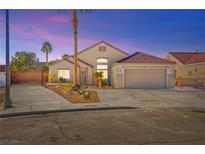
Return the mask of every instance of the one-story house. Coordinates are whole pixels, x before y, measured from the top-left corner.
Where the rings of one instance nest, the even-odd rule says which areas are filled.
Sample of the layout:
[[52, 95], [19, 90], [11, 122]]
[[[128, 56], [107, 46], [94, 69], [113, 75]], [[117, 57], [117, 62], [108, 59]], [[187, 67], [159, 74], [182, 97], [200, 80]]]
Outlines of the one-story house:
[[[79, 82], [81, 83], [92, 84], [96, 83], [95, 79], [93, 76], [93, 72], [99, 71], [103, 71], [103, 79], [117, 88], [166, 88], [173, 87], [175, 83], [175, 75], [173, 69], [174, 63], [168, 60], [157, 57], [143, 53], [139, 52], [129, 56], [129, 54], [114, 46], [106, 42], [102, 41], [93, 45], [78, 53], [78, 66]], [[60, 60], [53, 64], [49, 65], [49, 75], [56, 74], [57, 78], [63, 77], [69, 82], [73, 82], [73, 56]]]
[[176, 72], [176, 78], [180, 78], [181, 82], [181, 86], [186, 86], [201, 87], [205, 87], [205, 52], [169, 52], [166, 59], [176, 62], [176, 66], [175, 64], [174, 68]]

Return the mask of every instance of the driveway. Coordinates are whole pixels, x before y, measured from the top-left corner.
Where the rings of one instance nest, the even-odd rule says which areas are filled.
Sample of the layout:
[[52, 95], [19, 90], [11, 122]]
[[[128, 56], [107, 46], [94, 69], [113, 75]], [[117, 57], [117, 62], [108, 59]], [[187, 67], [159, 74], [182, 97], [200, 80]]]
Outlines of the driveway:
[[149, 108], [156, 107], [194, 107], [205, 108], [205, 91], [203, 90], [199, 90], [173, 89], [163, 89], [159, 90], [143, 89], [123, 89], [119, 90], [99, 90], [98, 92], [101, 102], [103, 103], [128, 106], [137, 107]]
[[14, 107], [8, 110], [12, 110], [14, 112], [27, 112], [32, 111], [47, 110], [60, 109], [65, 106], [70, 104], [71, 106], [72, 104], [70, 102], [65, 99], [54, 92], [50, 90], [39, 85], [15, 85], [11, 87], [11, 98], [13, 106]]

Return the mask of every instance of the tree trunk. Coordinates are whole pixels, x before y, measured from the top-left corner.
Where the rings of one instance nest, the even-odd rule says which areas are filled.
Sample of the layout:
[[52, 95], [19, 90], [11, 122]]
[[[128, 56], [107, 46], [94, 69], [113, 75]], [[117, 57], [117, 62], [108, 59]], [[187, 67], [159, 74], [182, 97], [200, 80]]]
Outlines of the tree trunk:
[[100, 90], [102, 87], [102, 80], [100, 80], [98, 82]]
[[75, 9], [73, 9], [72, 12], [72, 23], [73, 27], [74, 39], [74, 74], [73, 85], [79, 84], [78, 83], [78, 74], [77, 65], [78, 67], [77, 61], [78, 57], [77, 59], [77, 49], [78, 51], [77, 46], [77, 26], [78, 24], [77, 13]]
[[46, 66], [48, 66], [48, 52], [46, 52]]
[[6, 13], [6, 94], [5, 107], [8, 108], [12, 106], [12, 104], [10, 98], [10, 66], [9, 62], [10, 64], [9, 60], [10, 58], [9, 51], [10, 53], [9, 48], [9, 11], [7, 8]]

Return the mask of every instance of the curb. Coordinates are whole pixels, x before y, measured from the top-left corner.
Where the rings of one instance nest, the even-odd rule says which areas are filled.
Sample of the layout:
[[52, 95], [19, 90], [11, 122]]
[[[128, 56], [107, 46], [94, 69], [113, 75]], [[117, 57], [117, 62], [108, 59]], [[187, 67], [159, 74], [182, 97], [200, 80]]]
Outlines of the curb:
[[135, 107], [123, 106], [125, 107], [106, 107], [90, 108], [86, 108], [70, 109], [64, 109], [52, 110], [48, 110], [36, 111], [26, 112], [12, 113], [0, 114], [0, 118], [14, 117], [19, 116], [34, 115], [42, 114], [57, 113], [69, 112], [73, 112], [80, 111], [78, 112], [85, 111], [91, 111], [106, 110], [112, 110], [127, 109], [135, 109]]

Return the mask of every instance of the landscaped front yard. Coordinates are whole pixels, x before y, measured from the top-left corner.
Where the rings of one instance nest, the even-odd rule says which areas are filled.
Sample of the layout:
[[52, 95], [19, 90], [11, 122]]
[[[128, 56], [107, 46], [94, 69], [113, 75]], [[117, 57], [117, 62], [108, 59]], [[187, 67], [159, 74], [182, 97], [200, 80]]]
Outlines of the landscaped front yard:
[[55, 85], [46, 85], [45, 87], [55, 92], [66, 99], [72, 103], [99, 103], [100, 101], [97, 93], [95, 89], [91, 90], [85, 89], [74, 92], [71, 91], [72, 86], [69, 84], [59, 84]]

